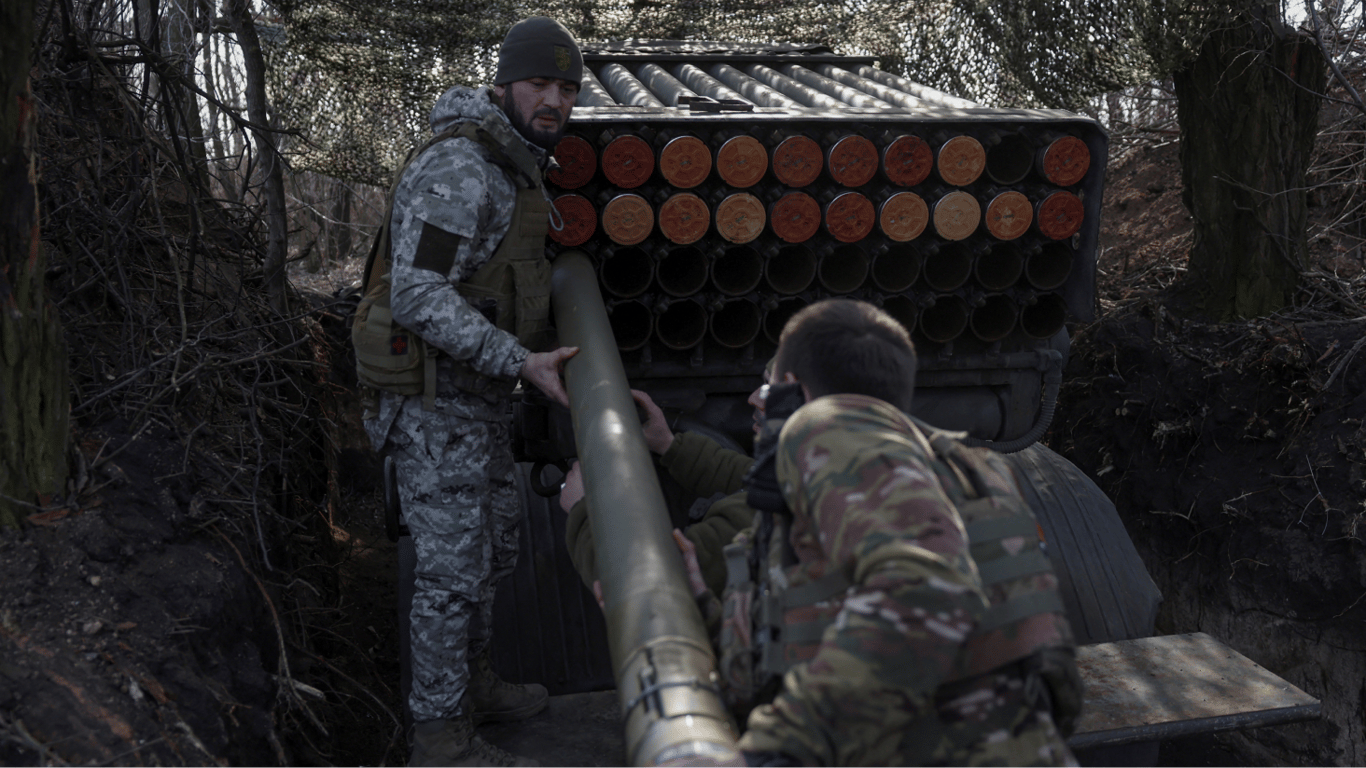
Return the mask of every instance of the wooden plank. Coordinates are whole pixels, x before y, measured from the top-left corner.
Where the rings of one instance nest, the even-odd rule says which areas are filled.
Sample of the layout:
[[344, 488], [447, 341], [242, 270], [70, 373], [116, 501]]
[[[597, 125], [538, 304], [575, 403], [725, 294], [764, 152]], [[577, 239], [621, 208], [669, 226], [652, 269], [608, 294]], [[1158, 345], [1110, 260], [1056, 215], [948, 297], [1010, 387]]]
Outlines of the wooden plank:
[[[1068, 742], [1077, 750], [1142, 742], [1154, 742], [1187, 735], [1281, 724], [1319, 718], [1321, 702], [1206, 634], [1196, 633], [1089, 645], [1078, 648], [1078, 664], [1086, 685], [1084, 712], [1077, 732]], [[478, 730], [484, 738], [509, 751], [539, 759], [544, 764], [571, 766], [621, 766], [623, 747], [619, 701], [613, 690], [552, 697], [548, 710], [523, 722], [484, 724]]]
[[1085, 702], [1081, 721], [1069, 744], [1076, 749], [1159, 740], [1194, 734], [1265, 726], [1319, 718], [1321, 702], [1205, 633], [1193, 633], [1083, 646], [1078, 648], [1078, 665], [1086, 685]]

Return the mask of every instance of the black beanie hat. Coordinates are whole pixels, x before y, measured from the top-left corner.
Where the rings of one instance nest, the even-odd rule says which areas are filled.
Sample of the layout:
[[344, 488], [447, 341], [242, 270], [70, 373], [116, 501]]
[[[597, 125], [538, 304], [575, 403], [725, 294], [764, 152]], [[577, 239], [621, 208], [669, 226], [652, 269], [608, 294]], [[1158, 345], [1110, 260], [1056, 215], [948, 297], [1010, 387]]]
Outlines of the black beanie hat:
[[538, 77], [555, 78], [579, 83], [582, 77], [583, 59], [577, 44], [567, 29], [556, 20], [543, 16], [533, 16], [514, 24], [508, 32], [501, 46], [494, 86]]

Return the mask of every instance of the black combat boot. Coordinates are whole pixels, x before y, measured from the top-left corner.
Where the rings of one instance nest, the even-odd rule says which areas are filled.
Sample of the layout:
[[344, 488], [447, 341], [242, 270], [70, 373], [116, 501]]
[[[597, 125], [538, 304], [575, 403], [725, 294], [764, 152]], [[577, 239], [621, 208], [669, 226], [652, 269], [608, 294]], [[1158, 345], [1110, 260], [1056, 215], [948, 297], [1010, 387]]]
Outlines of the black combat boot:
[[409, 746], [410, 750], [409, 766], [538, 766], [539, 762], [509, 753], [490, 744], [475, 734], [471, 716], [467, 714], [450, 719], [417, 722], [410, 732]]
[[468, 684], [466, 701], [472, 709], [474, 723], [493, 721], [508, 721], [526, 719], [544, 710], [548, 703], [548, 692], [544, 686], [538, 684], [516, 685], [502, 680], [492, 669], [488, 648], [470, 663], [470, 679]]

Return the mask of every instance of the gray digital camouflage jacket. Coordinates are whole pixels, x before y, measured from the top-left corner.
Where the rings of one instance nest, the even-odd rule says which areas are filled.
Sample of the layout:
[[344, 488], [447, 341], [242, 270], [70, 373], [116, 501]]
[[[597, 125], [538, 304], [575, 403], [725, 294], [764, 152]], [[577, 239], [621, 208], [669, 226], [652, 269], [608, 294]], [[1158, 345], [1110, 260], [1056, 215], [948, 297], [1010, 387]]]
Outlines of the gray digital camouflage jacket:
[[[392, 220], [391, 306], [394, 320], [446, 354], [438, 365], [437, 408], [440, 412], [477, 420], [503, 419], [507, 403], [473, 396], [454, 387], [448, 374], [453, 360], [467, 361], [476, 371], [493, 377], [516, 378], [529, 352], [512, 334], [497, 328], [459, 294], [455, 288], [491, 259], [509, 229], [517, 188], [501, 168], [493, 163], [488, 150], [470, 139], [452, 138], [438, 143], [413, 160], [404, 173], [396, 191]], [[464, 121], [478, 122], [491, 114], [507, 120], [486, 86], [475, 89], [459, 86], [447, 90], [436, 102], [429, 121], [434, 135]], [[424, 223], [432, 225], [461, 239], [449, 273], [441, 273], [414, 263]], [[365, 424], [376, 447], [380, 448], [404, 397], [382, 392], [378, 417]], [[549, 152], [526, 142], [543, 169], [550, 161]]]

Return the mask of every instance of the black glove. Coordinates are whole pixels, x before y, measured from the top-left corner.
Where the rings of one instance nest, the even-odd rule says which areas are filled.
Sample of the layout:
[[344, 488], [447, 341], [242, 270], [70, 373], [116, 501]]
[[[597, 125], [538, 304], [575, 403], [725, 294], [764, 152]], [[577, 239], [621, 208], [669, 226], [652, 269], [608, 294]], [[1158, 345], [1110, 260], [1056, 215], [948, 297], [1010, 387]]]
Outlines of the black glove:
[[779, 435], [783, 425], [790, 416], [806, 402], [800, 383], [770, 385], [765, 402], [765, 420], [756, 445], [755, 460], [745, 477], [744, 482], [747, 492], [747, 504], [757, 510], [787, 513], [787, 507], [781, 493], [776, 476], [776, 453]]

